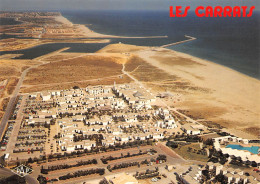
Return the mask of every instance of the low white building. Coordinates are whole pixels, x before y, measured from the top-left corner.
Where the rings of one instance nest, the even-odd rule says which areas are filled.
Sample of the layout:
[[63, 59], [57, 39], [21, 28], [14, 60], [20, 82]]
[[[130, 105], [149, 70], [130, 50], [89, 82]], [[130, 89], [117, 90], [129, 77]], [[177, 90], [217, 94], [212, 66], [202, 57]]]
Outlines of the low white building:
[[195, 125], [191, 123], [185, 123], [187, 124], [182, 125], [182, 130], [186, 133], [190, 135], [199, 135], [201, 133], [200, 129], [199, 129], [193, 126]]
[[51, 94], [48, 92], [42, 92], [41, 95], [41, 97], [43, 101], [47, 101], [51, 99]]

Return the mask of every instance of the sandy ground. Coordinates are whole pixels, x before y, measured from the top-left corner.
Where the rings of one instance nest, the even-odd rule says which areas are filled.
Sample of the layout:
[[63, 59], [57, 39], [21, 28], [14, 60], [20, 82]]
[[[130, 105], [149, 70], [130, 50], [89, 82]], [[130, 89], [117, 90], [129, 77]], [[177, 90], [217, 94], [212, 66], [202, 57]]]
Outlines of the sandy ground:
[[59, 53], [56, 55], [51, 55], [43, 59], [47, 63], [43, 65], [29, 71], [26, 77], [21, 90], [24, 93], [35, 91], [49, 90], [56, 89], [64, 89], [71, 88], [76, 85], [81, 87], [85, 87], [89, 85], [112, 85], [114, 82], [119, 83], [127, 83], [131, 81], [129, 78], [122, 73], [122, 64], [126, 62], [128, 56], [118, 53], [108, 53], [100, 54], [102, 53], [92, 54], [72, 53], [71, 55], [68, 53]]
[[229, 129], [230, 132], [238, 136], [254, 139], [259, 135], [260, 99], [260, 81], [218, 64], [198, 58], [182, 53], [163, 48], [152, 48], [129, 45], [121, 44], [114, 44], [106, 47], [99, 51], [99, 53], [122, 53], [131, 56], [129, 61], [126, 65], [126, 69], [136, 78], [154, 91], [154, 95], [160, 92], [169, 92], [174, 95], [176, 100], [167, 100], [168, 105], [175, 107], [191, 117], [207, 125], [220, 125]]
[[149, 49], [149, 47], [139, 46], [123, 44], [111, 44], [107, 46], [98, 51], [98, 53], [127, 53], [125, 54], [132, 52], [138, 51], [146, 49]]
[[71, 22], [66, 18], [62, 16], [56, 16], [55, 19], [56, 21], [60, 22], [69, 26], [73, 26], [73, 23]]
[[11, 59], [12, 55], [9, 55], [9, 57], [1, 57], [4, 59], [0, 59], [0, 81], [6, 80], [8, 81], [6, 86], [0, 91], [0, 121], [4, 113], [3, 108], [3, 106], [7, 107], [6, 106], [10, 96], [12, 93], [17, 83], [22, 71], [31, 66], [37, 63], [37, 62], [30, 60], [17, 60]]
[[[165, 71], [166, 73], [175, 75], [182, 81], [186, 81], [190, 83], [190, 85], [196, 86], [209, 90], [201, 91], [189, 92], [185, 95], [185, 99], [174, 105], [178, 108], [188, 110], [194, 115], [198, 113], [202, 113], [202, 117], [207, 118], [207, 119], [220, 124], [225, 127], [243, 130], [254, 127], [259, 128], [260, 106], [260, 81], [235, 71], [226, 67], [185, 54], [165, 49], [158, 49], [157, 51], [147, 50], [140, 51], [135, 54], [150, 64]], [[213, 111], [207, 116], [203, 111], [208, 112]], [[257, 132], [250, 132], [256, 134], [257, 136]]]
[[102, 37], [100, 38], [105, 37], [118, 37], [116, 36], [106, 35], [98, 33], [95, 32], [84, 25], [78, 25], [78, 26], [83, 32], [87, 37]]
[[[88, 85], [109, 84], [116, 80], [119, 83], [132, 81], [125, 76], [120, 78], [123, 63], [129, 72], [149, 88], [153, 90], [154, 94], [161, 92], [170, 92], [173, 96], [172, 100], [165, 101], [169, 106], [177, 108], [194, 119], [208, 125], [218, 124], [229, 129], [231, 133], [248, 138], [255, 138], [259, 135], [260, 99], [260, 81], [223, 66], [185, 54], [162, 48], [152, 48], [121, 44], [112, 44], [93, 54], [89, 54], [88, 58], [94, 57], [98, 60], [101, 58], [110, 58], [112, 62], [100, 65], [100, 60], [98, 65], [87, 60], [76, 59], [68, 62], [67, 59], [80, 56], [80, 53], [59, 53], [50, 55], [50, 57], [44, 57], [44, 60], [52, 63], [40, 67], [29, 72], [24, 82], [22, 92], [51, 89], [55, 86], [59, 89], [76, 85], [84, 86]], [[30, 61], [20, 61], [18, 66], [16, 60], [9, 59], [0, 61], [0, 72], [3, 80], [11, 76], [18, 77], [22, 69], [36, 63], [30, 63]], [[61, 65], [51, 62], [61, 60]], [[68, 72], [70, 77], [64, 77]], [[102, 67], [106, 69], [100, 73]], [[57, 84], [62, 81], [62, 85]], [[36, 58], [35, 61], [42, 59]], [[82, 68], [77, 67], [82, 65]]]
[[[100, 50], [97, 55], [103, 55], [107, 57], [113, 57], [117, 64], [125, 64], [129, 59], [133, 59], [133, 55], [138, 57], [142, 60], [129, 67], [133, 69], [132, 74], [156, 92], [161, 92], [170, 91], [173, 95], [182, 97], [175, 101], [168, 101], [169, 105], [185, 111], [191, 116], [202, 121], [209, 121], [231, 129], [238, 130], [242, 136], [244, 131], [252, 135], [259, 136], [260, 104], [260, 81], [223, 66], [182, 53], [163, 48], [152, 48], [121, 44], [112, 44]], [[62, 16], [57, 16], [56, 20], [66, 25], [71, 26], [80, 27], [82, 33], [88, 37], [106, 37], [111, 36], [95, 33], [84, 25], [73, 25], [69, 20]], [[11, 62], [7, 65], [0, 66], [0, 72], [5, 79], [9, 77], [9, 74], [19, 76], [20, 72], [27, 66], [23, 66], [17, 70], [17, 66], [9, 66]], [[25, 81], [25, 84], [32, 84]], [[31, 80], [37, 76], [34, 76]]]

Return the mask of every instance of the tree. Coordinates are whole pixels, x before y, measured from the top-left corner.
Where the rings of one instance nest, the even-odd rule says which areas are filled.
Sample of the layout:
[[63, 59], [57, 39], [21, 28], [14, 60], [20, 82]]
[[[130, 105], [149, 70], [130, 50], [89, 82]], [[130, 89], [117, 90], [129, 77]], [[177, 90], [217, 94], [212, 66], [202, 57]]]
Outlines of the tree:
[[30, 163], [33, 163], [33, 159], [31, 157], [27, 159], [29, 160], [26, 162]]
[[40, 175], [37, 177], [37, 181], [38, 180], [40, 184], [46, 184], [47, 182], [47, 180], [44, 176]]
[[78, 86], [74, 86], [73, 88], [74, 90], [79, 89], [81, 88]]
[[254, 161], [252, 161], [252, 167], [257, 167], [257, 163]]

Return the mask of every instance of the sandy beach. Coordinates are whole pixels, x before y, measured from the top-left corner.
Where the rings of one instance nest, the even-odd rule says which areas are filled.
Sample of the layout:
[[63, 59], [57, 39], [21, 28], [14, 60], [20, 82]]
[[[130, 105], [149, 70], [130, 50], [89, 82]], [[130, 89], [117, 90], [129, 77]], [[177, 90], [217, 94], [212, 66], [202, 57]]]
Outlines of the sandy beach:
[[71, 22], [66, 18], [61, 15], [60, 16], [56, 16], [55, 19], [57, 21], [67, 25], [71, 26], [74, 24]]
[[[225, 127], [236, 130], [236, 129], [245, 131], [251, 133], [251, 129], [254, 127], [259, 129], [260, 105], [260, 81], [231, 69], [215, 63], [198, 58], [182, 53], [166, 49], [160, 49], [156, 52], [148, 50], [144, 51], [139, 51], [137, 55], [150, 64], [161, 69], [167, 73], [175, 75], [180, 78], [179, 80], [187, 81], [192, 85], [203, 89], [207, 89], [207, 92], [197, 91], [190, 92], [183, 94], [184, 100], [177, 103], [174, 106], [180, 109], [187, 110], [193, 115], [201, 114], [201, 116], [210, 121], [216, 122]], [[234, 133], [244, 134], [242, 132], [237, 132]], [[182, 60], [179, 63], [175, 60]], [[254, 132], [256, 136], [258, 132]]]
[[[167, 91], [180, 98], [175, 101], [168, 101], [167, 104], [185, 112], [199, 121], [211, 124], [218, 124], [229, 129], [230, 133], [247, 138], [255, 139], [259, 134], [260, 100], [260, 80], [250, 77], [224, 66], [189, 55], [164, 48], [152, 48], [120, 44], [115, 44], [107, 46], [99, 52], [129, 52], [142, 60], [134, 67], [140, 67], [131, 74], [140, 80], [155, 93]], [[143, 63], [147, 63], [145, 67], [153, 66], [155, 68], [148, 71], [144, 69], [140, 69]], [[150, 79], [143, 79], [144, 75], [150, 75]], [[151, 77], [157, 73], [155, 78]]]
[[98, 37], [102, 38], [107, 37], [115, 37], [117, 36], [106, 35], [94, 32], [84, 25], [76, 24], [74, 24], [71, 22], [66, 18], [61, 15], [60, 16], [56, 16], [55, 19], [57, 21], [62, 23], [63, 24], [70, 26], [75, 26], [79, 28], [86, 37]]

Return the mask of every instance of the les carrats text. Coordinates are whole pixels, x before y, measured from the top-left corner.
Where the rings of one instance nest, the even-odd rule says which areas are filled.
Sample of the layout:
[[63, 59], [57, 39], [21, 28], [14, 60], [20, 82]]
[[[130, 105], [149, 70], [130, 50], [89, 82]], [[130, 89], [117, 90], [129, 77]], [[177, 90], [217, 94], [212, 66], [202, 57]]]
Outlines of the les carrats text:
[[[205, 6], [198, 6], [195, 10], [195, 15], [199, 17], [251, 17], [255, 8], [255, 6], [248, 7], [246, 6], [237, 6], [233, 7], [229, 6], [221, 7], [223, 6], [218, 6], [214, 7], [210, 6], [203, 7]], [[176, 6], [175, 8], [172, 6], [170, 6], [169, 9], [169, 16], [172, 17], [186, 17], [190, 8], [190, 6], [184, 7], [180, 6]]]

